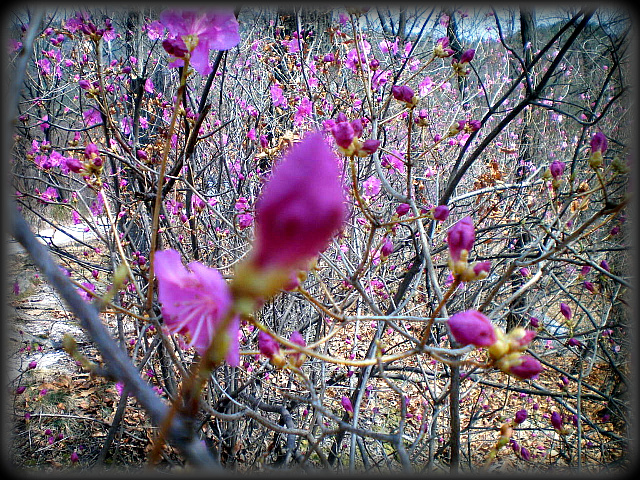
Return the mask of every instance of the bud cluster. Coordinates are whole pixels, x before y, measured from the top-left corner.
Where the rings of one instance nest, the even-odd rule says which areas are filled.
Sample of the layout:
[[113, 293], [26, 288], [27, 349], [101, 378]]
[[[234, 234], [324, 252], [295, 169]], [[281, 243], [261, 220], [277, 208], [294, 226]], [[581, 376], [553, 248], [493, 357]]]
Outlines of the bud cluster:
[[506, 373], [520, 379], [531, 379], [537, 377], [542, 370], [542, 366], [539, 361], [532, 357], [523, 353], [536, 335], [535, 331], [517, 327], [506, 333], [500, 327], [493, 325], [489, 318], [477, 310], [469, 310], [453, 314], [447, 321], [448, 326], [455, 341], [463, 346], [472, 345], [479, 347], [486, 347], [494, 366]]
[[380, 140], [369, 139], [362, 141], [360, 138], [363, 132], [362, 120], [359, 118], [349, 121], [344, 113], [340, 112], [337, 117], [336, 121], [329, 121], [325, 124], [329, 129], [335, 140], [339, 150], [346, 156], [351, 156], [366, 157], [373, 154], [378, 148], [380, 144]]
[[471, 217], [467, 216], [456, 223], [447, 233], [447, 239], [449, 250], [449, 266], [453, 274], [459, 278], [462, 282], [468, 282], [487, 278], [491, 265], [489, 261], [469, 263], [468, 258], [470, 252], [473, 247], [475, 240], [475, 229]]

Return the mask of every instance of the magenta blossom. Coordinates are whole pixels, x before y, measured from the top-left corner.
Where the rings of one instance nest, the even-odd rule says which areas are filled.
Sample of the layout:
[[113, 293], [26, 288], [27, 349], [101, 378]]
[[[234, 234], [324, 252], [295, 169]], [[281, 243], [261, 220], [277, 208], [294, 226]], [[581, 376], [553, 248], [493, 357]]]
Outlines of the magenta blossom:
[[301, 142], [295, 145], [274, 168], [272, 177], [265, 186], [256, 204], [254, 261], [257, 268], [282, 268], [287, 269], [299, 267], [325, 249], [333, 236], [341, 227], [346, 217], [345, 198], [340, 180], [337, 159], [319, 132], [307, 135]]
[[539, 361], [531, 356], [527, 355], [521, 355], [518, 362], [510, 366], [509, 371], [510, 374], [522, 380], [537, 378], [543, 368]]
[[230, 365], [237, 366], [239, 362], [238, 337], [239, 321], [237, 317], [232, 318], [224, 331], [220, 331], [220, 325], [227, 315], [232, 303], [232, 296], [229, 288], [219, 271], [194, 261], [188, 264], [188, 270], [182, 263], [179, 252], [171, 249], [155, 252], [154, 266], [158, 284], [158, 298], [161, 304], [165, 324], [170, 333], [177, 333], [187, 337], [189, 346], [194, 346], [201, 355], [205, 353], [214, 338], [219, 335], [227, 334], [225, 359]]
[[232, 11], [228, 10], [210, 11], [197, 9], [186, 9], [184, 10], [165, 10], [160, 15], [160, 22], [169, 30], [170, 38], [168, 44], [170, 54], [174, 55], [175, 59], [170, 66], [183, 66], [184, 62], [180, 55], [185, 50], [190, 53], [190, 63], [201, 75], [208, 75], [212, 68], [209, 64], [209, 51], [213, 49], [218, 50], [228, 50], [239, 43], [238, 23]]
[[473, 247], [475, 240], [475, 228], [471, 217], [467, 216], [460, 220], [447, 231], [447, 239], [450, 257], [453, 262], [464, 261], [466, 262], [466, 258], [460, 258], [463, 256], [462, 251], [466, 251], [467, 256]]
[[476, 310], [468, 310], [454, 314], [448, 319], [447, 323], [454, 339], [463, 346], [472, 344], [478, 347], [485, 347], [490, 346], [495, 343], [497, 339], [493, 325], [488, 317]]
[[400, 86], [396, 85], [392, 87], [392, 94], [395, 99], [402, 102], [406, 103], [410, 107], [415, 106], [418, 102], [418, 98], [410, 87], [404, 85]]
[[[306, 343], [302, 335], [298, 330], [292, 332], [289, 339], [292, 343], [296, 344], [302, 347], [306, 347]], [[303, 363], [305, 358], [305, 354], [298, 352], [291, 355], [292, 362], [299, 367]]]
[[434, 56], [441, 58], [445, 58], [453, 55], [454, 51], [449, 46], [449, 37], [440, 37], [437, 41], [433, 52]]
[[352, 414], [353, 414], [354, 409], [351, 401], [348, 397], [343, 395], [341, 398], [341, 404], [347, 413]]
[[522, 409], [516, 412], [514, 417], [514, 421], [516, 424], [520, 424], [524, 422], [528, 416], [527, 411], [528, 410]]
[[433, 209], [433, 216], [435, 220], [442, 221], [446, 221], [449, 216], [449, 210], [448, 206], [444, 205], [439, 205]]
[[396, 207], [396, 214], [400, 217], [401, 217], [408, 213], [410, 209], [410, 205], [405, 203], [402, 203]]
[[473, 49], [469, 49], [464, 52], [463, 53], [460, 58], [459, 63], [464, 64], [464, 63], [468, 63], [472, 61], [475, 55], [475, 50]]
[[602, 132], [597, 132], [592, 138], [590, 142], [591, 152], [598, 152], [603, 153], [607, 150], [608, 142], [606, 137]]
[[556, 179], [560, 177], [563, 173], [565, 168], [565, 163], [557, 160], [553, 162], [549, 165], [549, 170], [553, 178]]
[[566, 304], [562, 302], [560, 304], [560, 310], [563, 316], [568, 320], [570, 320], [572, 316], [572, 312], [570, 307]]

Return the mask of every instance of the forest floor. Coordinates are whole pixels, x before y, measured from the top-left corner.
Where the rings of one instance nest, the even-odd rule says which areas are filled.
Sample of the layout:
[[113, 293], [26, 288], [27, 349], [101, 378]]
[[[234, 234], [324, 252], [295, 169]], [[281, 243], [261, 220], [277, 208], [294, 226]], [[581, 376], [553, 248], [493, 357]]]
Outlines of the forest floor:
[[[99, 363], [99, 355], [77, 323], [46, 282], [40, 278], [28, 255], [16, 250], [8, 257], [6, 273], [6, 308], [7, 312], [4, 385], [9, 389], [3, 418], [8, 419], [9, 441], [8, 461], [17, 468], [38, 471], [80, 470], [101, 464], [106, 468], [114, 467], [120, 470], [137, 470], [144, 466], [156, 432], [134, 400], [129, 397], [123, 419], [108, 453], [102, 450], [120, 400], [118, 389], [114, 382], [87, 374], [62, 348], [62, 337], [67, 333], [76, 338], [82, 354]], [[558, 386], [558, 374], [554, 371], [542, 374], [536, 385], [561, 396], [532, 394], [524, 383], [513, 391], [504, 390], [504, 375], [489, 373], [482, 376], [484, 384], [471, 388], [463, 381], [463, 390], [470, 397], [465, 405], [473, 405], [475, 410], [461, 408], [461, 426], [469, 425], [471, 414], [475, 415], [474, 428], [462, 432], [462, 445], [472, 445], [473, 451], [464, 453], [462, 470], [469, 470], [469, 462], [476, 469], [483, 464], [489, 451], [498, 439], [500, 425], [522, 407], [528, 410], [529, 418], [518, 427], [513, 438], [531, 451], [531, 460], [525, 462], [509, 445], [502, 449], [489, 468], [496, 473], [555, 471], [577, 463], [577, 435], [573, 432], [566, 436], [559, 435], [550, 427], [549, 416], [558, 406], [554, 398], [573, 403]], [[625, 420], [613, 415], [605, 421], [601, 416], [602, 402], [590, 402], [586, 396], [582, 403], [583, 414], [594, 420], [599, 431], [583, 424], [583, 439], [581, 445], [581, 469], [591, 472], [619, 472], [628, 462], [628, 447], [622, 439], [629, 437]], [[163, 458], [157, 468], [178, 471], [182, 468], [179, 454], [168, 446], [162, 451]], [[609, 374], [596, 364], [586, 380], [592, 385], [605, 385]], [[559, 355], [553, 363], [568, 371], [572, 368], [570, 360]], [[113, 317], [105, 314], [105, 323], [115, 329]], [[78, 462], [72, 462], [73, 451], [78, 455]], [[443, 429], [441, 439], [447, 438], [447, 430]], [[36, 362], [35, 368], [29, 368], [29, 362]], [[89, 261], [96, 253], [87, 253]], [[17, 394], [18, 386], [26, 388]]]

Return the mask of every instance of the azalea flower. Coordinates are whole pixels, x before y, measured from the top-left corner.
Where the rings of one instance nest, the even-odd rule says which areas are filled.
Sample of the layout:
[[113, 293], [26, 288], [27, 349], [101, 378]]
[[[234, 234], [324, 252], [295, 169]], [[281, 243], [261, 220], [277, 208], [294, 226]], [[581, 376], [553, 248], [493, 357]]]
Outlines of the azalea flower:
[[346, 217], [345, 198], [340, 180], [337, 159], [323, 138], [321, 133], [313, 133], [307, 135], [302, 141], [294, 146], [274, 168], [272, 176], [256, 203], [254, 260], [257, 266], [263, 268], [272, 267], [288, 269], [299, 266], [314, 257], [328, 246], [330, 239], [341, 227]]
[[348, 397], [343, 395], [341, 398], [341, 405], [350, 416], [353, 415], [354, 409], [351, 401]]
[[448, 230], [447, 235], [447, 241], [451, 260], [454, 264], [461, 261], [465, 263], [469, 253], [473, 247], [475, 240], [475, 228], [471, 217], [467, 216], [459, 221]]
[[163, 42], [163, 47], [176, 58], [170, 63], [171, 67], [184, 65], [183, 55], [189, 52], [191, 65], [202, 75], [207, 75], [213, 70], [209, 62], [209, 51], [213, 49], [218, 50], [228, 50], [235, 46], [239, 43], [238, 23], [232, 11], [227, 9], [221, 10], [187, 9], [183, 10], [166, 10], [161, 13], [159, 20], [169, 31], [170, 37]]
[[226, 349], [224, 357], [229, 364], [235, 366], [239, 364], [239, 349], [237, 332], [239, 328], [239, 321], [237, 317], [232, 318], [224, 331], [220, 331], [220, 324], [225, 318], [232, 304], [232, 297], [229, 287], [219, 272], [196, 261], [189, 263], [186, 268], [182, 263], [180, 255], [176, 250], [169, 249], [162, 251], [156, 251], [154, 259], [155, 274], [158, 280], [158, 299], [162, 305], [162, 311], [165, 324], [169, 332], [184, 335], [188, 340], [187, 346], [194, 346], [201, 355], [205, 353], [214, 338], [219, 335], [227, 335], [224, 344]]
[[447, 321], [449, 328], [454, 339], [463, 346], [472, 344], [478, 347], [487, 347], [493, 345], [497, 339], [494, 327], [489, 318], [477, 310], [467, 310], [453, 315]]

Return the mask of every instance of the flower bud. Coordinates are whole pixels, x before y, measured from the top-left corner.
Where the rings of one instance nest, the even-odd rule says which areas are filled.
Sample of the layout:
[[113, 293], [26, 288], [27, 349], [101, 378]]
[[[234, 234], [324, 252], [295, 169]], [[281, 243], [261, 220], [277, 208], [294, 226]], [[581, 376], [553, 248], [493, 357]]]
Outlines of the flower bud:
[[514, 352], [501, 358], [496, 364], [502, 371], [522, 380], [531, 379], [535, 379], [542, 370], [542, 366], [538, 360], [528, 355], [523, 355], [518, 352]]
[[439, 205], [433, 209], [433, 217], [435, 220], [442, 221], [446, 221], [446, 220], [449, 216], [449, 210], [448, 206], [444, 205]]
[[437, 41], [433, 51], [434, 56], [441, 58], [446, 58], [453, 55], [454, 51], [449, 47], [449, 37], [440, 37]]
[[[451, 270], [455, 270], [455, 264], [459, 262], [466, 264], [469, 253], [473, 247], [475, 240], [475, 229], [471, 217], [467, 216], [460, 220], [449, 229], [447, 233], [447, 240], [450, 258], [450, 262], [454, 263]], [[461, 273], [455, 271], [453, 273]]]
[[404, 216], [405, 214], [409, 212], [410, 208], [410, 204], [402, 203], [396, 207], [396, 214], [400, 217]]
[[418, 102], [418, 98], [410, 87], [403, 85], [402, 86], [394, 85], [392, 88], [392, 94], [395, 99], [402, 102], [406, 103], [408, 107], [414, 107]]
[[528, 414], [527, 415], [527, 410], [523, 409], [517, 411], [514, 417], [514, 423], [519, 424], [523, 423], [526, 419]]
[[261, 330], [258, 335], [258, 346], [260, 353], [266, 356], [274, 366], [281, 368], [286, 363], [281, 351], [280, 344], [269, 334]]
[[461, 64], [468, 63], [472, 61], [475, 55], [475, 50], [473, 49], [468, 49], [462, 54], [459, 61]]
[[341, 398], [341, 404], [345, 411], [351, 416], [352, 416], [354, 411], [353, 406], [351, 401], [348, 397], [343, 395]]
[[560, 309], [561, 313], [567, 320], [571, 320], [572, 314], [571, 308], [566, 304], [562, 302], [560, 304]]
[[[301, 346], [302, 347], [306, 347], [306, 343], [299, 331], [293, 331], [289, 339], [291, 342]], [[305, 353], [298, 352], [292, 354], [291, 357], [292, 362], [296, 367], [300, 367], [304, 361], [306, 357]]]
[[463, 346], [472, 344], [478, 347], [487, 347], [492, 345], [497, 340], [493, 325], [488, 317], [476, 310], [468, 310], [453, 315], [447, 321], [449, 328], [454, 339]]
[[557, 161], [552, 162], [549, 168], [551, 175], [554, 179], [558, 179], [563, 173], [565, 168], [565, 164], [566, 163], [555, 160]]

